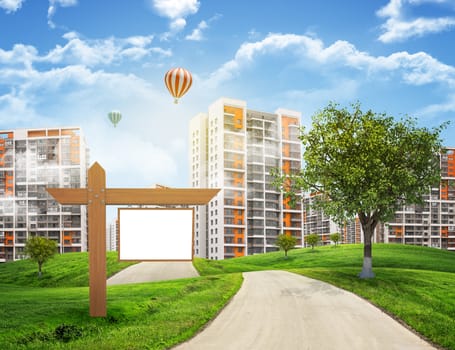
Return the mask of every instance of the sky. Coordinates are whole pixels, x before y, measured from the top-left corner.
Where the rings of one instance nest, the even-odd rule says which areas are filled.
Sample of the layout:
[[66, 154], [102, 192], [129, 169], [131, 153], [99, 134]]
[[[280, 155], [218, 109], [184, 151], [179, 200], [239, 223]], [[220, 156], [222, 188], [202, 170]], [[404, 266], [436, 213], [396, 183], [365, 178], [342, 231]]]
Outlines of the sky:
[[[270, 112], [283, 108], [302, 112], [302, 125], [310, 125], [312, 115], [332, 101], [344, 106], [360, 101], [363, 110], [370, 109], [399, 118], [409, 115], [418, 119], [419, 126], [433, 128], [450, 119], [453, 123], [442, 133], [444, 145], [455, 147], [455, 0], [161, 0], [0, 0], [0, 130], [80, 126], [90, 150], [90, 164], [96, 161], [106, 170], [108, 187], [148, 187], [158, 184], [173, 187], [189, 187], [188, 154], [188, 125], [191, 118], [200, 112], [207, 112], [208, 106], [222, 96], [246, 101], [248, 109]], [[175, 105], [164, 84], [164, 74], [173, 67], [184, 67], [193, 74], [193, 85], [187, 94]], [[106, 118], [110, 110], [119, 110], [124, 116], [116, 128]]]

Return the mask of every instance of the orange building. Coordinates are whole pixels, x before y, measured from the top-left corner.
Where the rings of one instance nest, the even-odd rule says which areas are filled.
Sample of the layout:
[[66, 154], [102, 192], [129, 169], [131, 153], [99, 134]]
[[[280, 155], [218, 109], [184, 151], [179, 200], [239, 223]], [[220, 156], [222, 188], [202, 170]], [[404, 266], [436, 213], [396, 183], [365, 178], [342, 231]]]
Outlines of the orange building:
[[298, 240], [298, 245], [302, 245], [302, 207], [292, 208], [283, 200], [281, 193], [271, 186], [272, 177], [268, 174], [272, 168], [281, 168], [284, 172], [299, 171], [301, 167], [301, 143], [298, 138], [301, 114], [298, 112], [280, 109], [273, 113], [260, 112], [247, 109], [246, 101], [223, 98], [213, 103], [209, 108], [208, 113], [200, 113], [191, 120], [189, 131], [190, 149], [189, 160], [191, 177], [190, 182], [192, 187], [222, 188], [221, 192], [206, 206], [201, 206], [196, 209], [195, 224], [195, 255], [212, 259], [222, 259], [267, 252], [276, 250], [275, 241], [278, 234], [283, 233], [295, 236]]
[[86, 250], [86, 214], [84, 206], [61, 206], [46, 192], [46, 187], [68, 187], [77, 188], [86, 185], [87, 152], [80, 128], [68, 128], [30, 129], [6, 130], [0, 131], [0, 262], [24, 258], [23, 251], [27, 239], [32, 235], [39, 235], [57, 241], [60, 253]]

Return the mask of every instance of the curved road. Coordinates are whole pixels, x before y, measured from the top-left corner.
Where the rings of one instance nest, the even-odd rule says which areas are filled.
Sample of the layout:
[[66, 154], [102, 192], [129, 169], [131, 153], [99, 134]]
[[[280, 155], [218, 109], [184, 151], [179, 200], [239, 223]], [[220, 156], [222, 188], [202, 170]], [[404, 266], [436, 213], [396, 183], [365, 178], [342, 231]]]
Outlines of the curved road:
[[172, 349], [175, 350], [272, 350], [276, 349], [305, 350], [356, 350], [385, 350], [428, 350], [434, 348], [386, 314], [369, 303], [353, 294], [319, 281], [283, 271], [244, 272], [244, 281], [242, 287], [227, 306], [207, 328], [190, 340]]

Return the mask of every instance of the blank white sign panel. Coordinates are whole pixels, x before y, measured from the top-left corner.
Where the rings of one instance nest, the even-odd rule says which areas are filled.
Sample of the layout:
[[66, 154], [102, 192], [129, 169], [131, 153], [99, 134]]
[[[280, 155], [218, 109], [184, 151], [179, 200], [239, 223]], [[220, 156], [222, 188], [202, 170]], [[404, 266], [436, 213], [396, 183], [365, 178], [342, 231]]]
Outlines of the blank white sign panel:
[[119, 260], [143, 260], [147, 261], [160, 260], [192, 260], [193, 256], [193, 209], [134, 209], [119, 209]]

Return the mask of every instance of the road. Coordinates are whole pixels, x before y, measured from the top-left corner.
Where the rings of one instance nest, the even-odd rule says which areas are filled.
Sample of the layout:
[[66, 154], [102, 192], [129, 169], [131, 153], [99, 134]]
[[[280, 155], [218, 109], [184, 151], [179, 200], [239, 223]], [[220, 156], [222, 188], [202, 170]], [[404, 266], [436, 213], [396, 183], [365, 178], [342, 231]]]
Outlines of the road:
[[201, 332], [192, 339], [174, 348], [176, 350], [285, 350], [348, 350], [424, 350], [435, 349], [392, 318], [366, 301], [353, 294], [319, 281], [283, 271], [244, 272], [244, 281], [242, 287], [218, 317]]
[[195, 277], [200, 276], [192, 264], [192, 262], [187, 262], [173, 261], [171, 262], [143, 262], [130, 266], [116, 274], [107, 280], [107, 284], [108, 286], [112, 285], [134, 283], [141, 283], [145, 282], [169, 280], [184, 278]]

